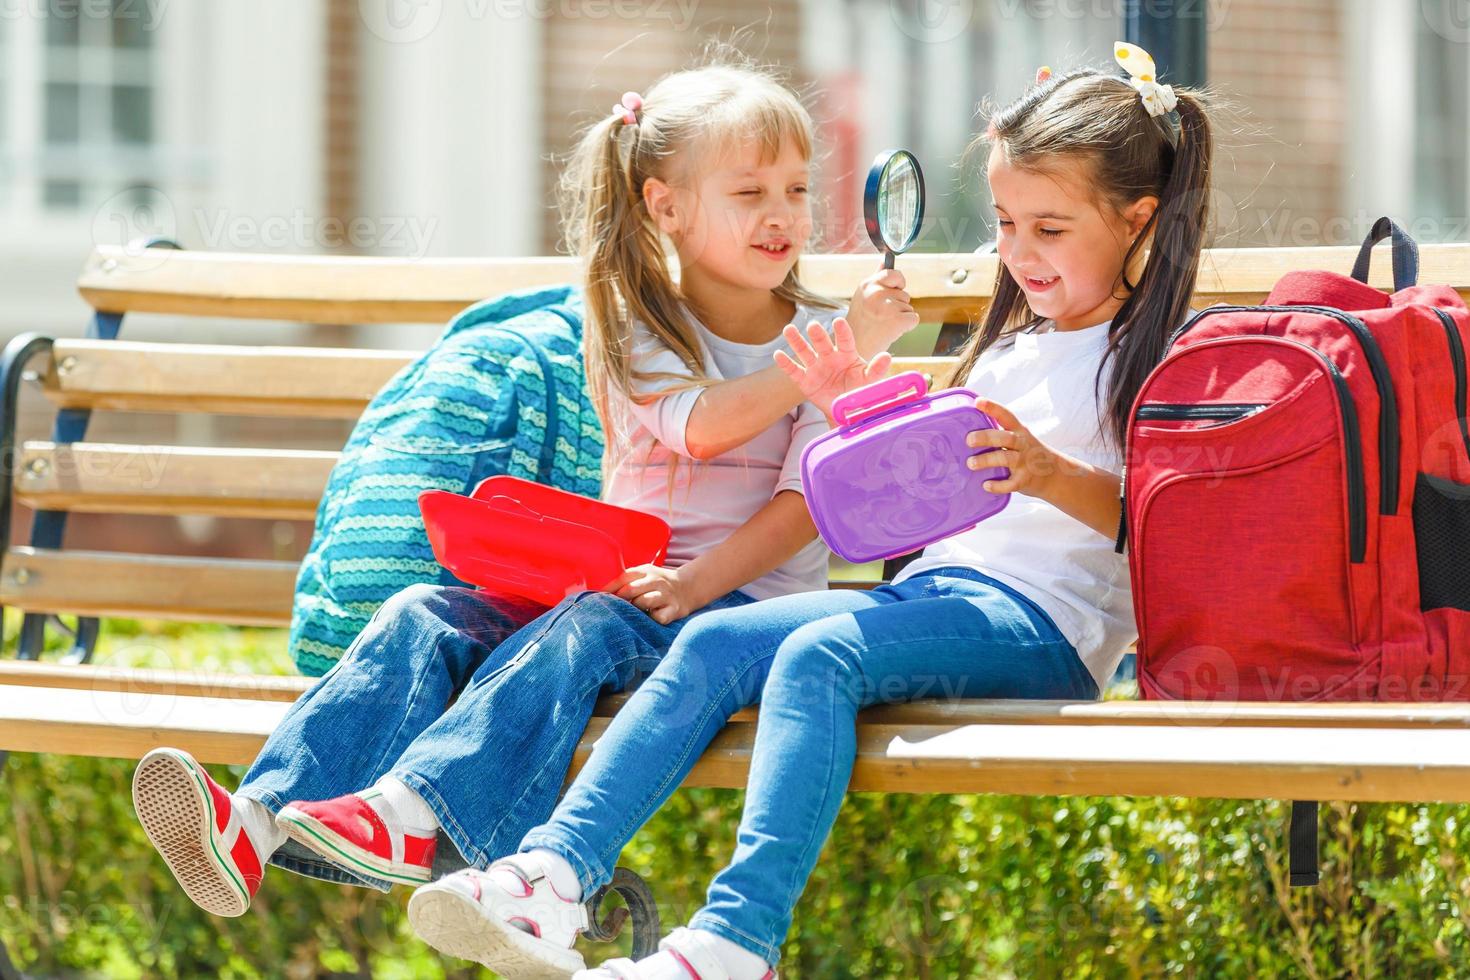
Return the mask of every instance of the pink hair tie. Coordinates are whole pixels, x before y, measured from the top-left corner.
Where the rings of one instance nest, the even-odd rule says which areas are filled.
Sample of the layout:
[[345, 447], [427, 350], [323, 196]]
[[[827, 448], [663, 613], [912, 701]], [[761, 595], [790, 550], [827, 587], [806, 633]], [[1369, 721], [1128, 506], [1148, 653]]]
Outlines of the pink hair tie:
[[612, 107], [614, 117], [621, 117], [625, 125], [634, 125], [638, 124], [637, 112], [643, 105], [642, 97], [637, 92], [629, 91], [624, 93], [620, 101]]
[[1041, 84], [1052, 78], [1052, 69], [1045, 65], [1038, 68], [1035, 77], [1035, 84]]

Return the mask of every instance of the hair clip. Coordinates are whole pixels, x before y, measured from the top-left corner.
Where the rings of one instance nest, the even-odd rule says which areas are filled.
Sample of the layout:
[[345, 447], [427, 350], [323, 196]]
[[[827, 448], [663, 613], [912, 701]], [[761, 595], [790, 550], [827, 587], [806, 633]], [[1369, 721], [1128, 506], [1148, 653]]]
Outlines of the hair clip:
[[1052, 77], [1052, 70], [1050, 66], [1043, 65], [1037, 69], [1034, 82], [1036, 84], [1044, 83]]
[[637, 92], [629, 91], [622, 96], [621, 101], [612, 107], [613, 117], [620, 117], [625, 125], [634, 125], [638, 123], [637, 111], [642, 108], [643, 100]]
[[1156, 78], [1156, 70], [1153, 58], [1141, 47], [1130, 43], [1119, 41], [1114, 46], [1115, 61], [1129, 74], [1128, 82], [1139, 94], [1146, 111], [1154, 118], [1174, 110], [1177, 104], [1177, 97], [1171, 85], [1159, 85]]

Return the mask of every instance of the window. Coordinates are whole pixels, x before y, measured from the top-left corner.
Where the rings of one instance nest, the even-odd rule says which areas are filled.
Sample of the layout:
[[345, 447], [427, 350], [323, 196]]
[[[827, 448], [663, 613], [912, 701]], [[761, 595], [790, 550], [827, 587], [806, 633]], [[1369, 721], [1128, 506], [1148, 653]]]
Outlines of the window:
[[1467, 166], [1467, 127], [1470, 123], [1470, 64], [1465, 37], [1454, 34], [1429, 16], [1417, 17], [1418, 35], [1415, 41], [1415, 102], [1417, 113], [1414, 130], [1414, 213], [1416, 220], [1411, 233], [1424, 240], [1470, 241], [1470, 228], [1465, 227], [1470, 212], [1470, 170]]
[[148, 6], [129, 0], [111, 0], [108, 6], [85, 0], [53, 0], [44, 9], [41, 65], [40, 204], [47, 211], [70, 211], [102, 199], [118, 187], [149, 183], [152, 176], [155, 101], [153, 32]]
[[9, 102], [12, 91], [12, 84], [9, 74], [11, 35], [7, 18], [0, 16], [0, 213], [6, 212], [11, 206], [12, 186], [16, 178], [14, 162], [13, 139], [10, 133], [10, 119]]

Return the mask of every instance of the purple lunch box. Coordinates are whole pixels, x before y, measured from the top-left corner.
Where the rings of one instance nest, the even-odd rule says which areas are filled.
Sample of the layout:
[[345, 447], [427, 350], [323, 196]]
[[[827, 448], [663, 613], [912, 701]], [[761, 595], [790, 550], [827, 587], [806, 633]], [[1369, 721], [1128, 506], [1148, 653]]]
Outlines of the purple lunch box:
[[1000, 466], [971, 471], [965, 461], [977, 452], [965, 444], [968, 432], [999, 427], [994, 420], [975, 406], [976, 394], [961, 387], [930, 394], [923, 374], [905, 372], [844, 394], [833, 403], [832, 414], [839, 427], [811, 442], [802, 454], [801, 469], [805, 499], [817, 529], [832, 551], [850, 562], [861, 563], [903, 555], [971, 528], [1006, 507], [1011, 493], [996, 494], [982, 489], [984, 480], [1010, 478], [1009, 468]]

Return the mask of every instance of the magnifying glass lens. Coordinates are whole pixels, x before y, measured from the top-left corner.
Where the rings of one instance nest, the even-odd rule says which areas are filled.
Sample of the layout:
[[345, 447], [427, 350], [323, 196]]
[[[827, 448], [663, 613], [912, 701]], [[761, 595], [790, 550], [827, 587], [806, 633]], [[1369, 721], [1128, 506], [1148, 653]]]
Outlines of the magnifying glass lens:
[[902, 150], [893, 150], [880, 154], [869, 171], [864, 193], [864, 219], [869, 238], [877, 248], [885, 253], [885, 266], [891, 269], [894, 256], [905, 251], [913, 245], [919, 234], [924, 214], [924, 191], [922, 170], [912, 153]]
[[915, 227], [918, 205], [918, 185], [913, 164], [907, 156], [899, 156], [891, 163], [884, 176], [883, 191], [879, 201], [880, 223], [885, 241], [890, 249], [902, 250], [909, 244], [916, 231]]

